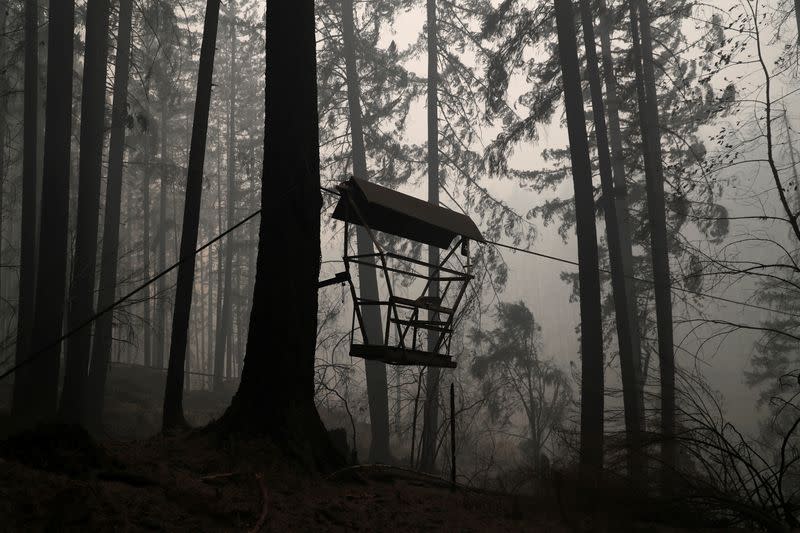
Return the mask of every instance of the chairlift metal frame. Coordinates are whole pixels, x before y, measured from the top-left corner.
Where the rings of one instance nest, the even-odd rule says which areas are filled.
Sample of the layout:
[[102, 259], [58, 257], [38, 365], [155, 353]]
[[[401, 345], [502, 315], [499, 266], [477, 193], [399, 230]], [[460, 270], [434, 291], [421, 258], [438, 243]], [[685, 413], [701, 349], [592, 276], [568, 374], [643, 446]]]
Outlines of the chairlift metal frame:
[[[470, 281], [475, 277], [469, 272], [469, 240], [484, 242], [479, 230], [469, 217], [354, 177], [337, 187], [342, 196], [332, 216], [345, 224], [343, 259], [345, 270], [340, 277], [348, 282], [353, 303], [353, 309], [350, 332], [350, 356], [395, 365], [414, 365], [449, 368], [458, 366], [450, 353], [457, 312]], [[441, 248], [447, 252], [437, 265], [416, 258], [385, 250], [376, 237], [375, 231], [384, 231], [403, 238]], [[371, 300], [359, 297], [351, 272], [351, 265], [373, 267], [382, 273], [388, 294], [386, 299]], [[384, 334], [380, 341], [369, 337], [361, 308], [367, 306], [386, 308]], [[376, 253], [362, 255], [350, 253], [350, 227], [354, 224], [364, 227], [375, 247]], [[397, 275], [426, 280], [419, 298], [413, 299], [397, 295], [392, 281]], [[422, 330], [436, 338], [433, 348], [423, 349], [417, 341]], [[462, 271], [454, 268], [451, 261], [459, 250], [468, 260]], [[428, 293], [435, 281], [444, 284], [437, 297]], [[450, 305], [443, 304], [450, 294], [456, 294]], [[425, 267], [425, 272], [419, 272], [410, 265]], [[355, 334], [359, 330], [362, 343], [356, 342]], [[420, 312], [428, 315], [423, 319]]]

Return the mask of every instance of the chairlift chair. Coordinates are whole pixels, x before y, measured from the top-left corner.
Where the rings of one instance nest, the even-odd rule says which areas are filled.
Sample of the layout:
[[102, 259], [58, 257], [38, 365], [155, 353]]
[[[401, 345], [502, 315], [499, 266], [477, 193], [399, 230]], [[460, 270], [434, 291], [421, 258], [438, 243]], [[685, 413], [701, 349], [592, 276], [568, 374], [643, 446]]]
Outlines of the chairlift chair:
[[[348, 282], [353, 304], [353, 312], [350, 337], [350, 356], [394, 365], [412, 365], [451, 368], [458, 366], [450, 353], [451, 339], [458, 320], [457, 312], [470, 281], [469, 241], [485, 242], [478, 228], [468, 216], [373, 183], [354, 177], [337, 186], [341, 196], [332, 217], [345, 223], [345, 230], [343, 259], [345, 270], [340, 277]], [[443, 257], [437, 265], [404, 254], [387, 250], [377, 239], [378, 232], [439, 248]], [[377, 299], [360, 298], [351, 269], [352, 265], [375, 269], [383, 288]], [[351, 225], [363, 226], [374, 244], [375, 253], [361, 255], [351, 252]], [[369, 335], [364, 323], [364, 309], [370, 306], [380, 306], [385, 326], [382, 338]], [[467, 259], [461, 262], [457, 252]], [[438, 285], [440, 292], [431, 289]], [[406, 289], [412, 294], [401, 294]]]

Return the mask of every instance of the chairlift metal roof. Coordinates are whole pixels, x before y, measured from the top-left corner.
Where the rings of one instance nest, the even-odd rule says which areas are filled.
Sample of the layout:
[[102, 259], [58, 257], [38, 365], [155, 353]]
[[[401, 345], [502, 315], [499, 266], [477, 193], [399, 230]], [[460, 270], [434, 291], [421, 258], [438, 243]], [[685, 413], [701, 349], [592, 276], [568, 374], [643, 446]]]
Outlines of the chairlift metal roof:
[[[339, 186], [343, 194], [334, 211], [333, 218], [355, 224], [368, 226], [373, 229], [444, 249], [448, 248], [457, 236], [484, 243], [484, 238], [475, 223], [468, 216], [403, 193], [358, 178], [353, 177]], [[348, 195], [358, 209], [353, 209], [348, 200]]]

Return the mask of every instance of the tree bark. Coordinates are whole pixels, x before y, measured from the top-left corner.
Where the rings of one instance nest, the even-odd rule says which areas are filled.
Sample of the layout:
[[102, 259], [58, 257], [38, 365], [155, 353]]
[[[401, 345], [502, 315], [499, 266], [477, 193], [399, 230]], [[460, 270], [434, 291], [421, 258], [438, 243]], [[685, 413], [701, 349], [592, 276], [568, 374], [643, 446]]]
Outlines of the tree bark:
[[641, 427], [641, 416], [637, 382], [637, 366], [634, 351], [634, 336], [639, 334], [631, 325], [630, 298], [628, 294], [629, 285], [625, 277], [624, 261], [622, 247], [621, 229], [616, 202], [608, 135], [600, 76], [595, 42], [593, 17], [589, 0], [580, 0], [580, 6], [594, 120], [602, 190], [604, 198], [605, 227], [609, 253], [618, 342], [623, 388], [624, 413], [628, 454], [628, 474], [636, 485], [642, 481]]
[[[227, 133], [227, 223], [229, 228], [234, 224], [236, 187], [235, 176], [236, 161], [235, 156], [235, 108], [237, 75], [235, 50], [236, 36], [235, 20], [236, 15], [234, 3], [232, 1], [229, 14], [231, 19], [229, 30], [230, 42], [229, 101]], [[228, 338], [231, 334], [232, 314], [231, 309], [232, 305], [231, 298], [233, 260], [234, 248], [233, 235], [229, 235], [225, 242], [224, 286], [221, 298], [222, 303], [221, 314], [217, 323], [217, 332], [215, 342], [215, 360], [220, 361], [224, 360]], [[222, 380], [221, 372], [217, 379]]]
[[40, 422], [52, 420], [57, 412], [61, 344], [51, 345], [61, 335], [62, 329], [67, 270], [70, 160], [72, 109], [72, 74], [74, 26], [74, 0], [49, 0], [49, 11], [46, 127], [43, 166], [43, 181], [37, 281], [31, 351], [28, 357], [37, 357], [29, 365], [32, 381], [20, 403], [21, 422], [26, 426], [32, 426]]
[[[369, 176], [367, 166], [362, 117], [360, 81], [357, 65], [355, 37], [354, 8], [352, 0], [342, 0], [342, 38], [345, 56], [348, 98], [352, 143], [353, 170], [356, 176], [366, 180]], [[366, 360], [365, 365], [371, 432], [371, 439], [369, 461], [375, 463], [389, 463], [391, 459], [389, 440], [388, 390], [386, 365], [382, 362]], [[376, 267], [361, 264], [358, 269], [360, 288], [360, 297], [369, 300], [379, 300], [378, 280]], [[361, 310], [370, 344], [382, 344], [383, 332], [380, 306], [368, 306]], [[357, 226], [357, 246], [359, 255], [370, 255], [374, 253], [374, 247], [368, 232], [364, 227]]]
[[[101, 267], [98, 301], [98, 309], [104, 309], [113, 304], [116, 295], [119, 242], [121, 197], [127, 114], [127, 109], [132, 16], [132, 0], [120, 0], [119, 23], [113, 93], [112, 116], [108, 175], [104, 216]], [[106, 313], [99, 318], [96, 324], [89, 375], [88, 394], [85, 409], [87, 426], [95, 430], [101, 427], [107, 369], [112, 343], [113, 313]]]
[[598, 256], [591, 169], [581, 86], [573, 10], [570, 0], [555, 0], [556, 21], [558, 32], [558, 42], [567, 119], [575, 198], [576, 227], [578, 247], [580, 293], [581, 341], [581, 387], [580, 474], [582, 487], [595, 489], [601, 480], [603, 463], [604, 369], [602, 346], [602, 323]]
[[198, 81], [190, 150], [181, 240], [176, 292], [164, 404], [162, 427], [164, 431], [186, 426], [182, 405], [186, 359], [187, 341], [195, 274], [195, 250], [197, 246], [202, 190], [203, 172], [210, 106], [220, 4], [220, 0], [207, 0], [198, 74]]
[[[108, 0], [89, 0], [87, 4], [85, 53], [81, 104], [78, 203], [75, 248], [70, 289], [67, 322], [69, 330], [73, 330], [90, 318], [94, 311], [100, 191], [104, 137], [106, 74], [110, 6]], [[67, 339], [65, 372], [61, 400], [60, 413], [62, 420], [68, 423], [82, 423], [88, 377], [89, 356], [91, 347], [92, 325], [79, 329]]]
[[[20, 275], [18, 291], [17, 340], [15, 364], [21, 364], [30, 350], [34, 311], [36, 279], [36, 225], [38, 198], [37, 194], [38, 166], [38, 122], [39, 89], [38, 22], [38, 3], [34, 0], [26, 0], [24, 8], [24, 52], [25, 56], [24, 89], [22, 196], [22, 208], [20, 226]], [[15, 376], [12, 405], [17, 407], [23, 399], [25, 391], [31, 386], [31, 375], [27, 366], [18, 370]]]
[[[439, 168], [438, 87], [439, 78], [437, 57], [438, 49], [438, 29], [436, 0], [427, 0], [427, 48], [428, 70], [427, 95], [428, 159], [428, 202], [438, 206], [439, 202]], [[424, 471], [431, 472], [435, 470], [438, 426], [440, 368], [430, 367], [426, 374], [426, 392], [423, 416], [420, 468]], [[439, 248], [429, 246], [429, 264], [438, 265], [440, 258]], [[439, 283], [434, 281], [429, 287], [429, 297], [439, 297]], [[429, 332], [428, 341], [428, 350], [434, 350], [437, 340], [433, 332]], [[429, 311], [429, 320], [438, 320], [438, 315]], [[430, 267], [430, 276], [436, 275], [434, 267]]]
[[[0, 78], [0, 213], [4, 213], [4, 191], [7, 179], [6, 162], [5, 152], [7, 131], [7, 123], [6, 119], [8, 112], [7, 106], [9, 88], [5, 71]], [[8, 4], [0, 8], [0, 60], [4, 66], [10, 62], [7, 56], [7, 39], [6, 26], [8, 11]], [[0, 276], [0, 305], [12, 310], [6, 298], [6, 279], [10, 276]], [[0, 216], [0, 260], [4, 255], [4, 242], [11, 239], [2, 239], [5, 230], [2, 216]], [[3, 336], [7, 338], [8, 331], [4, 331]], [[3, 320], [7, 326], [11, 323], [7, 320]]]
[[[640, 123], [644, 148], [648, 209], [651, 235], [658, 338], [661, 398], [661, 454], [662, 474], [661, 479], [663, 490], [669, 490], [671, 477], [676, 465], [676, 444], [674, 440], [675, 408], [675, 369], [673, 345], [673, 331], [668, 239], [667, 232], [662, 153], [657, 95], [655, 80], [649, 6], [647, 0], [637, 0], [631, 3], [631, 19], [635, 66], [640, 105]], [[641, 28], [641, 43], [638, 33]]]
[[291, 3], [275, 0], [268, 0], [266, 16], [266, 109], [264, 159], [262, 178], [262, 207], [256, 277], [245, 360], [240, 385], [231, 405], [217, 425], [221, 431], [269, 435], [293, 457], [323, 469], [340, 465], [343, 459], [334, 451], [314, 404], [314, 361], [318, 307], [317, 289], [320, 267], [320, 212], [322, 204], [320, 189], [314, 4], [313, 0], [301, 0]]

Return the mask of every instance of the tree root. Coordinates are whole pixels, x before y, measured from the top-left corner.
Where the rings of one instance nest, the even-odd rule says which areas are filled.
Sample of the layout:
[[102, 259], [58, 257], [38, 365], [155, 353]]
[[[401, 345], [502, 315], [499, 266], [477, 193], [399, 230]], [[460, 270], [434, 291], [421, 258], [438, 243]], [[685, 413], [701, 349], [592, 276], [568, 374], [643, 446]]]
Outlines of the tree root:
[[258, 533], [265, 525], [268, 514], [268, 494], [266, 485], [262, 474], [256, 474], [256, 478], [259, 484], [261, 492], [263, 504], [261, 514], [256, 524], [248, 533]]

